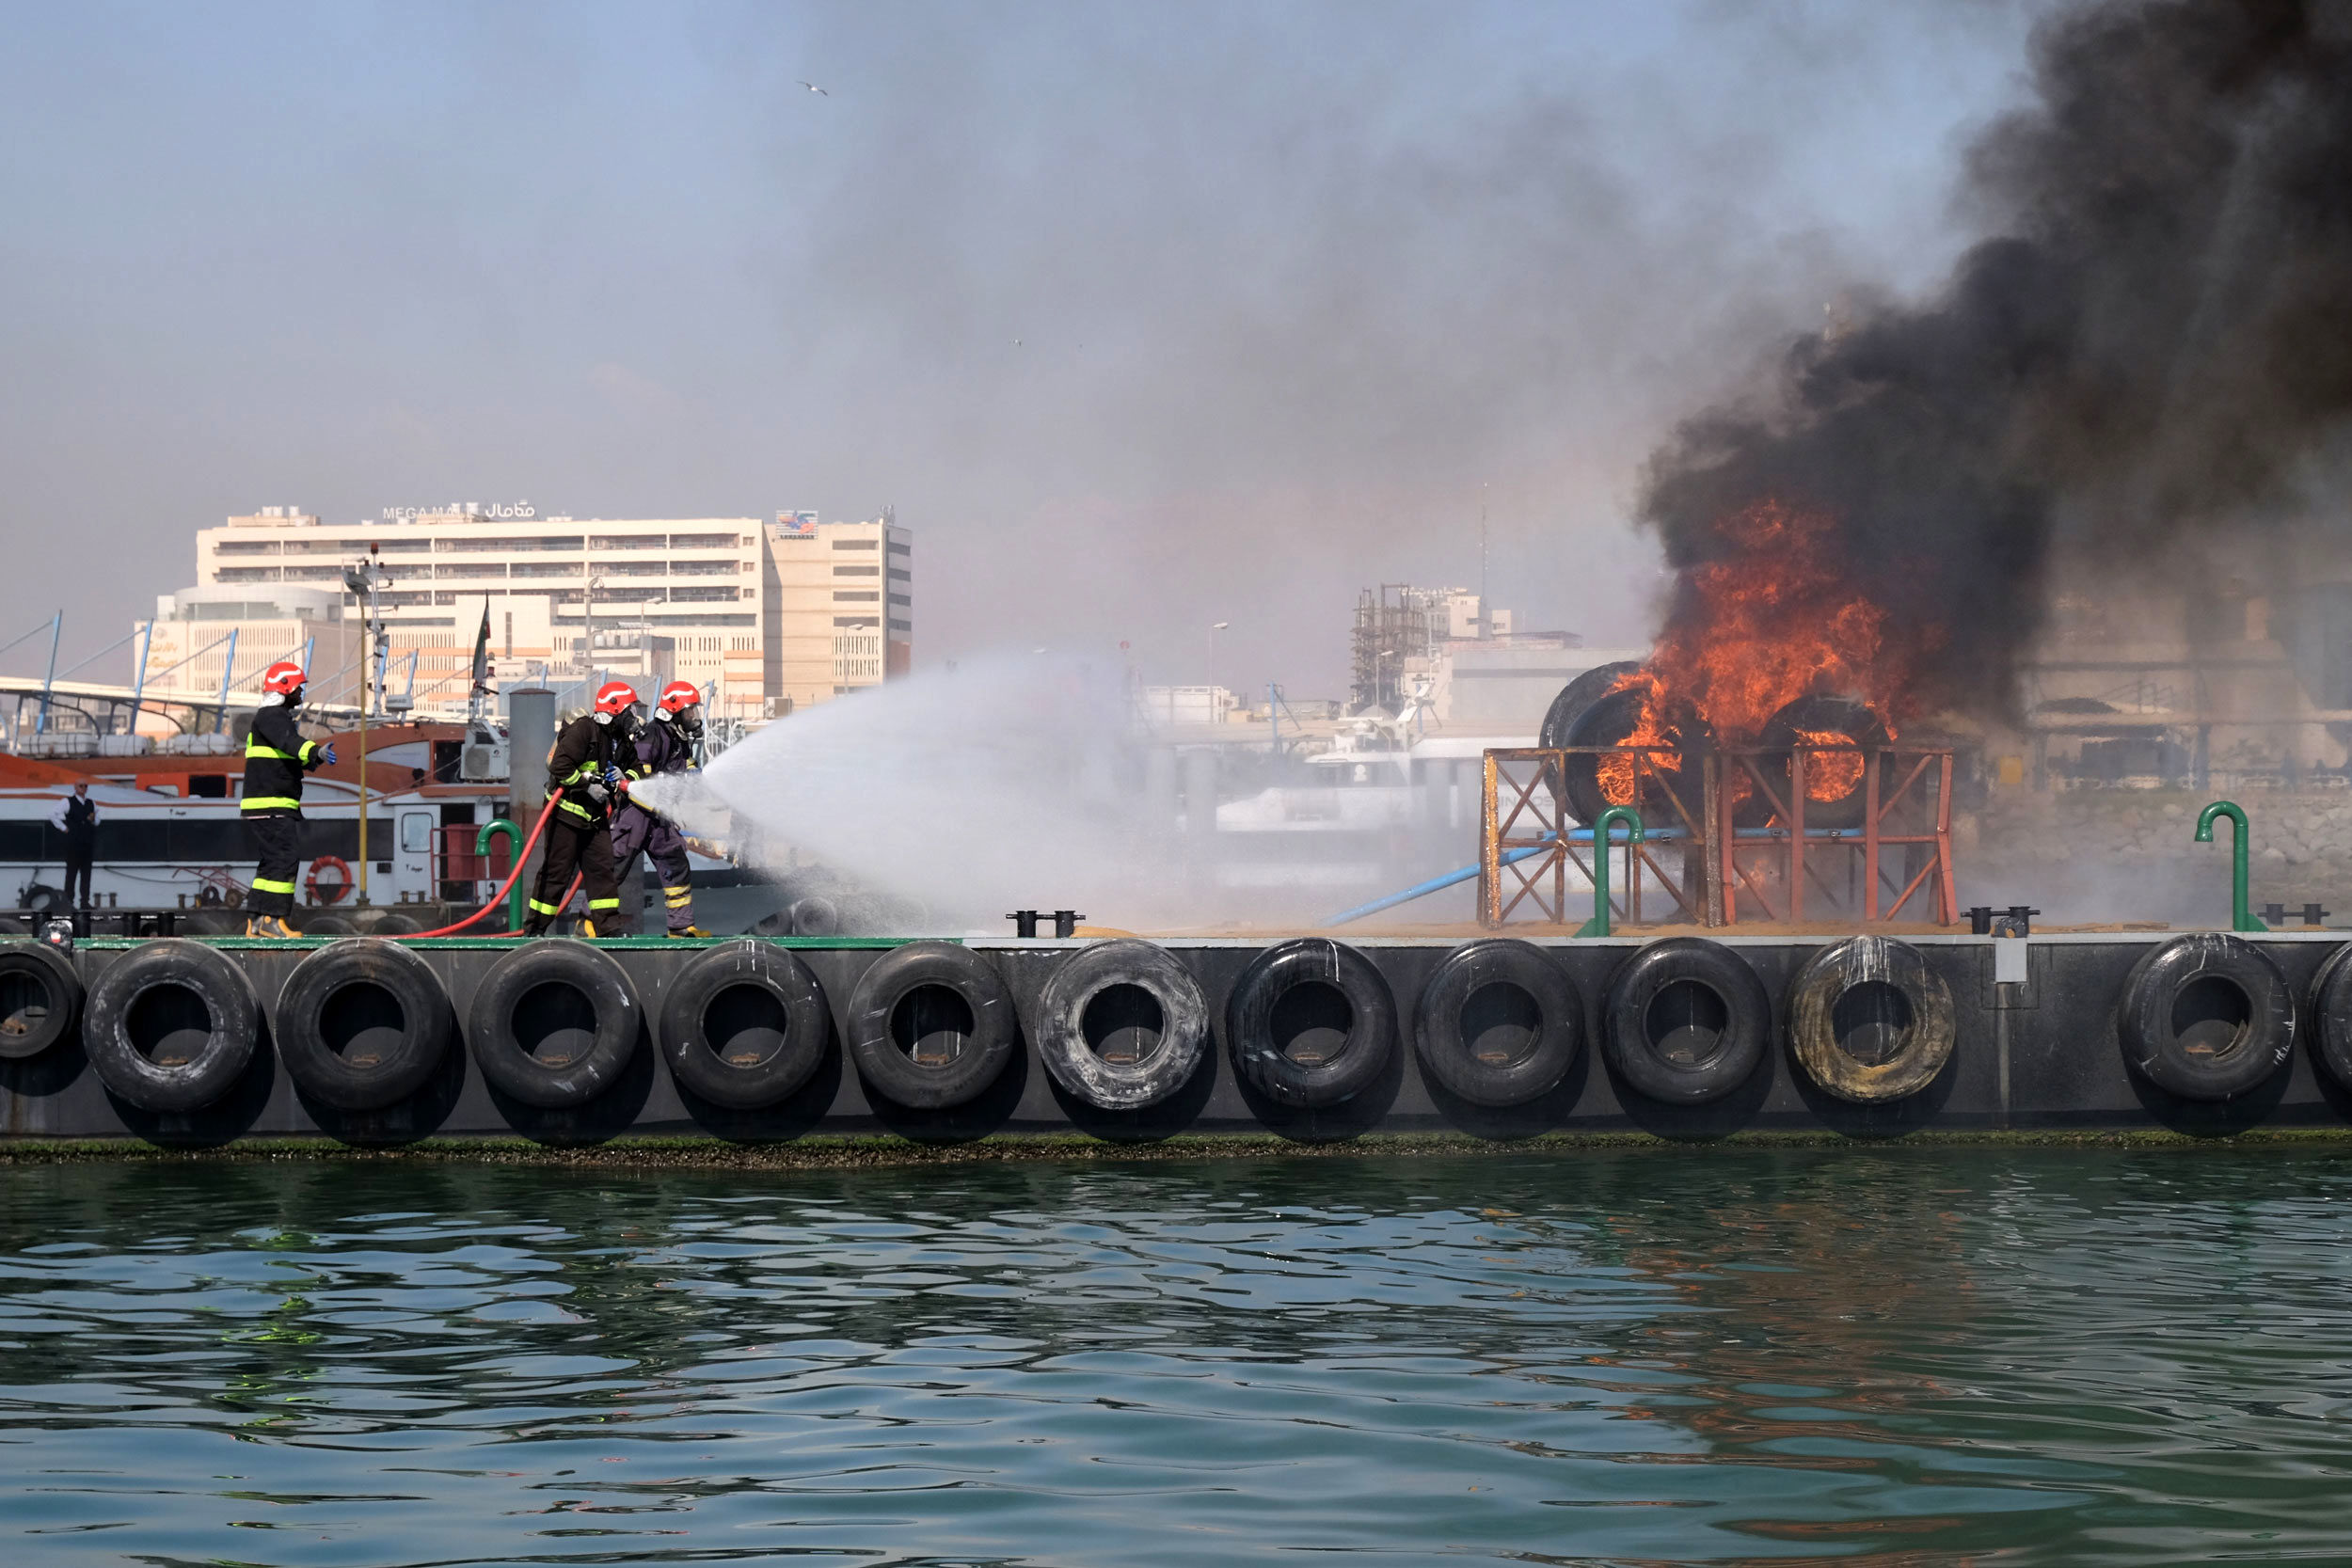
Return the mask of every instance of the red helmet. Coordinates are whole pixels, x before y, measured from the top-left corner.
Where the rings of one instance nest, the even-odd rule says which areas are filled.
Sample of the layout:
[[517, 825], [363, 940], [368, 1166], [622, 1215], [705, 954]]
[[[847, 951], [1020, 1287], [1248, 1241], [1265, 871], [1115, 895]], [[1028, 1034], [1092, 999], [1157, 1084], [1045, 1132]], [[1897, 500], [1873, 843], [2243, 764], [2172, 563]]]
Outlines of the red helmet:
[[699, 689], [693, 684], [685, 682], [673, 682], [662, 689], [657, 704], [657, 713], [659, 717], [671, 718], [701, 704]]
[[613, 716], [623, 713], [639, 702], [638, 695], [632, 687], [622, 681], [612, 681], [600, 688], [595, 696], [594, 710], [599, 715]]
[[294, 662], [281, 660], [267, 667], [262, 677], [262, 688], [267, 693], [283, 696], [290, 695], [303, 688], [307, 681], [302, 667]]

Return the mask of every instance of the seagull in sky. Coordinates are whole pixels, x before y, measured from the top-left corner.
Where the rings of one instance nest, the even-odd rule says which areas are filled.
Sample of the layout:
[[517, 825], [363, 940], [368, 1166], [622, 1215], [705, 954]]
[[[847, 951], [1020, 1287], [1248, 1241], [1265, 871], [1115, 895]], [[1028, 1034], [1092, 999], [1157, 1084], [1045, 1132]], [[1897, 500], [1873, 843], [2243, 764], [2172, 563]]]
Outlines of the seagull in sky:
[[811, 82], [801, 80], [797, 84], [813, 93], [822, 96], [830, 96], [829, 92], [824, 88]]

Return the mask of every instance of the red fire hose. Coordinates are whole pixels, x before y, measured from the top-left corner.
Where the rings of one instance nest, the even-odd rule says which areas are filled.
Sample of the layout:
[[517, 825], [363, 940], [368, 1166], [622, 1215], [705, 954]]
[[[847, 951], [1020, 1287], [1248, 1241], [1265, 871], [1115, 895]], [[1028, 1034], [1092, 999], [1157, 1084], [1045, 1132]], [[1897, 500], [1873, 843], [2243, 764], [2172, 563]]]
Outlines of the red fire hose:
[[[513, 864], [507, 878], [479, 911], [463, 921], [437, 929], [396, 935], [392, 940], [411, 940], [453, 935], [475, 924], [498, 907], [521, 873], [564, 793], [559, 789], [551, 794]], [[571, 895], [567, 893], [564, 901], [567, 904]], [[579, 879], [576, 876], [573, 886], [578, 887]]]

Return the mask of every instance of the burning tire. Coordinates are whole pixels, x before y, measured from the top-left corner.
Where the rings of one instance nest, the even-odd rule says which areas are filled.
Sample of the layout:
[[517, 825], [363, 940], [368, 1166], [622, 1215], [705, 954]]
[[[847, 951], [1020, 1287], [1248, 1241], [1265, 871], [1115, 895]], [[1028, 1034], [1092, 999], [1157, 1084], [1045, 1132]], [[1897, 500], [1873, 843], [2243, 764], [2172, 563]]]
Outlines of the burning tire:
[[469, 1013], [469, 1042], [474, 1060], [490, 1085], [516, 1101], [543, 1109], [577, 1107], [596, 1099], [618, 1082], [638, 1050], [644, 1022], [637, 993], [615, 960], [583, 942], [556, 939], [532, 942], [501, 958], [491, 966], [475, 992]]
[[423, 958], [395, 943], [350, 939], [330, 943], [303, 958], [278, 996], [276, 1034], [280, 1060], [294, 1082], [314, 1099], [342, 1111], [369, 1111], [389, 1106], [416, 1092], [441, 1064], [454, 1031], [453, 1012], [440, 980]]
[[23, 1060], [40, 1055], [72, 1035], [77, 1025], [84, 1003], [84, 989], [71, 962], [45, 942], [19, 941], [0, 943], [0, 1059]]
[[661, 1010], [661, 1047], [675, 1080], [705, 1101], [733, 1110], [759, 1110], [788, 1098], [807, 1083], [823, 1061], [832, 1022], [822, 988], [804, 964], [791, 954], [766, 942], [746, 938], [706, 949], [684, 965], [667, 990]]
[[1312, 1109], [1341, 1104], [1377, 1081], [1394, 1050], [1397, 1029], [1396, 1008], [1384, 976], [1360, 952], [1327, 939], [1301, 938], [1277, 943], [1258, 955], [1236, 983], [1227, 1006], [1228, 1038], [1236, 1074], [1264, 1096], [1285, 1106]]
[[1629, 958], [1613, 977], [1605, 1009], [1605, 1053], [1611, 1068], [1641, 1095], [1662, 1103], [1688, 1105], [1719, 1100], [1744, 1085], [1762, 1061], [1771, 1033], [1772, 1006], [1766, 988], [1752, 967], [1730, 947], [1702, 938], [1673, 938], [1648, 943]]
[[[1641, 796], [1651, 816], [1645, 817], [1645, 828], [1666, 827], [1657, 786], [1661, 782], [1694, 821], [1701, 814], [1704, 791], [1701, 771], [1693, 753], [1711, 743], [1712, 736], [1703, 720], [1689, 716], [1661, 721], [1657, 745], [1675, 748], [1671, 752], [1654, 752], [1644, 760]], [[1562, 784], [1565, 814], [1574, 823], [1589, 826], [1609, 806], [1636, 803], [1631, 758], [1583, 753], [1564, 758]], [[1605, 747], [1624, 744], [1641, 729], [1649, 692], [1641, 685], [1609, 692], [1589, 705], [1570, 729], [1565, 744], [1576, 747]]]
[[850, 1006], [848, 1029], [851, 1054], [863, 1084], [898, 1104], [915, 1109], [944, 1109], [964, 1104], [979, 1097], [1002, 1073], [1017, 1049], [1018, 1022], [1012, 1001], [994, 967], [977, 952], [949, 942], [919, 942], [897, 948], [875, 962], [857, 985]]
[[[1833, 746], [1852, 743], [1856, 751], [1807, 753], [1804, 817], [1807, 828], [1844, 829], [1862, 827], [1867, 809], [1865, 752], [1888, 744], [1890, 738], [1883, 721], [1866, 704], [1849, 697], [1812, 695], [1787, 704], [1772, 716], [1759, 736], [1759, 744], [1776, 754], [1758, 763], [1783, 800], [1789, 799], [1794, 746], [1803, 743]], [[1762, 797], [1752, 794], [1742, 805], [1740, 819], [1747, 823], [1750, 805], [1762, 820], [1772, 810]]]
[[1545, 717], [1539, 734], [1539, 746], [1553, 750], [1572, 743], [1567, 738], [1579, 718], [1595, 703], [1611, 692], [1626, 678], [1639, 673], [1641, 666], [1638, 661], [1619, 661], [1589, 670], [1574, 678], [1553, 700]]
[[1799, 973], [1789, 990], [1790, 1037], [1796, 1060], [1814, 1084], [1837, 1098], [1860, 1104], [1901, 1099], [1930, 1085], [1949, 1059], [1956, 1038], [1956, 1019], [1949, 990], [1911, 944], [1880, 936], [1856, 936], [1818, 952]]
[[1416, 1050], [1426, 1074], [1458, 1098], [1482, 1107], [1498, 1108], [1526, 1104], [1556, 1087], [1574, 1065], [1583, 1043], [1582, 1001], [1565, 971], [1540, 949], [1523, 941], [1487, 938], [1454, 949], [1444, 958], [1422, 990], [1416, 1014]]
[[2183, 1099], [2213, 1102], [2235, 1098], [2265, 1084], [2291, 1054], [2296, 1022], [2293, 994], [2279, 966], [2263, 951], [2227, 933], [2202, 932], [2180, 936], [2145, 955], [2132, 969], [2118, 1004], [2117, 1025], [2125, 1059], [2132, 1069], [2157, 1086]]
[[135, 1107], [152, 1112], [196, 1112], [222, 1098], [247, 1069], [260, 1033], [261, 1012], [244, 970], [220, 953], [197, 942], [174, 938], [149, 942], [107, 965], [89, 990], [82, 1036], [91, 1067], [105, 1087]]
[[1166, 1100], [1191, 1080], [1211, 1038], [1208, 1004], [1197, 981], [1171, 955], [1151, 942], [1120, 939], [1077, 949], [1052, 973], [1040, 996], [1037, 1045], [1045, 1068], [1061, 1088], [1091, 1106], [1106, 1110], [1137, 1110]]

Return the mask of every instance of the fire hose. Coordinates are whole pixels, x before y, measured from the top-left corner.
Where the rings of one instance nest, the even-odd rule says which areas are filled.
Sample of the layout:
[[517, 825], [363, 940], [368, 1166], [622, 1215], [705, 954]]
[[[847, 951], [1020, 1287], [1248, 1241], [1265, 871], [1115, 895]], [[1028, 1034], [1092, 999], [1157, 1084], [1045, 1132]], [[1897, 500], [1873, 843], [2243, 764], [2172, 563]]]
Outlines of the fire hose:
[[[480, 910], [464, 920], [443, 927], [420, 932], [400, 934], [391, 940], [414, 940], [453, 935], [461, 932], [481, 920], [498, 906], [521, 874], [564, 793], [560, 788], [551, 794], [519, 852], [516, 854], [507, 878]], [[579, 879], [576, 876], [573, 886], [578, 887]], [[570, 895], [568, 892], [564, 902], [568, 903]]]

